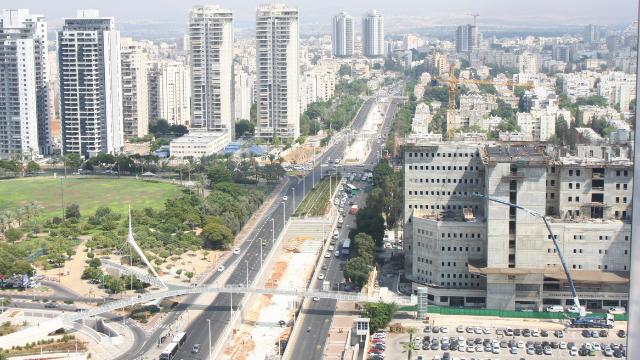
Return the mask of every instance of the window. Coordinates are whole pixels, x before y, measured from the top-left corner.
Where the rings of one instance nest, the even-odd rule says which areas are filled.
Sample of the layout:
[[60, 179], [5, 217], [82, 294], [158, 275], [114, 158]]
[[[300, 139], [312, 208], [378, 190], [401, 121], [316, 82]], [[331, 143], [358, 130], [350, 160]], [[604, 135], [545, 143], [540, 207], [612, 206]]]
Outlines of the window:
[[576, 183], [575, 186], [576, 189], [580, 189], [580, 183]]
[[580, 199], [577, 195], [575, 198], [576, 203], [577, 202], [581, 201], [580, 200]]
[[616, 203], [620, 203], [620, 198], [618, 197], [616, 197], [615, 200]]
[[555, 193], [550, 193], [550, 197], [551, 199], [555, 199]]
[[572, 202], [573, 201], [573, 197], [568, 197], [568, 202]]
[[617, 170], [619, 171], [616, 171], [616, 176], [618, 176], [618, 178], [621, 174], [621, 171]]
[[573, 184], [572, 183], [568, 183], [568, 187], [569, 189], [573, 189]]
[[623, 203], [625, 203], [626, 205], [627, 201], [627, 197], [623, 197]]
[[623, 190], [627, 190], [627, 186], [629, 186], [627, 184], [623, 184]]
[[576, 170], [576, 176], [581, 176], [581, 170]]
[[551, 180], [550, 182], [551, 186], [555, 186], [555, 180]]
[[556, 172], [556, 168], [555, 167], [551, 167], [551, 173], [555, 173]]
[[568, 173], [569, 176], [573, 176], [573, 170], [569, 170]]
[[621, 187], [619, 186], [622, 185], [618, 183], [617, 185], [616, 183], [616, 190], [620, 190]]
[[626, 170], [625, 169], [624, 174], [625, 177], [628, 176], [628, 171]]

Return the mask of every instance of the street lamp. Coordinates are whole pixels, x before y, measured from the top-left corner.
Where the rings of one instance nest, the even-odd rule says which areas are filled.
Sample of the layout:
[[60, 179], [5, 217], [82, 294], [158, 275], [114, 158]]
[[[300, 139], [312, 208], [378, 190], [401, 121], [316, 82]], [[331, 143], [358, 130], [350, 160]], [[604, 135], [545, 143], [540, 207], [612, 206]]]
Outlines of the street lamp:
[[64, 198], [62, 182], [63, 179], [61, 177], [61, 187], [60, 185], [61, 191], [62, 207], [62, 215], [63, 220], [65, 218], [64, 207]]
[[36, 281], [35, 276], [36, 271], [35, 269], [33, 270], [32, 271], [34, 279], [34, 286], [31, 288], [33, 288], [33, 292], [34, 300], [35, 302], [35, 279]]
[[103, 305], [106, 301], [106, 286], [104, 280], [104, 279], [105, 273], [101, 274], [102, 279], [103, 293]]
[[248, 260], [245, 260], [246, 264], [246, 285], [248, 289], [249, 286], [249, 271]]
[[275, 219], [273, 218], [271, 219], [272, 223], [272, 247], [275, 247], [275, 228], [274, 223], [275, 225]]
[[209, 332], [209, 346], [210, 350], [209, 352], [209, 356], [211, 356], [212, 349], [211, 336], [211, 332], [210, 319], [207, 319]]

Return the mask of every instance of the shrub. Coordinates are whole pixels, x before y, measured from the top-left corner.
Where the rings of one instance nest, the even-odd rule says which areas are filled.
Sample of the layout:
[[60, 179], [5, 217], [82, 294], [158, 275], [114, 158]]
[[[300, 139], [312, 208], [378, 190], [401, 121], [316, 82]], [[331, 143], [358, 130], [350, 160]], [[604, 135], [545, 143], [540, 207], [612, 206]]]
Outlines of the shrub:
[[74, 304], [74, 301], [72, 300], [65, 300], [64, 303], [70, 305]]
[[58, 225], [62, 224], [65, 221], [61, 218], [56, 216], [52, 219], [52, 223]]
[[394, 333], [405, 333], [406, 329], [401, 323], [395, 323], [390, 325], [390, 329], [389, 332]]

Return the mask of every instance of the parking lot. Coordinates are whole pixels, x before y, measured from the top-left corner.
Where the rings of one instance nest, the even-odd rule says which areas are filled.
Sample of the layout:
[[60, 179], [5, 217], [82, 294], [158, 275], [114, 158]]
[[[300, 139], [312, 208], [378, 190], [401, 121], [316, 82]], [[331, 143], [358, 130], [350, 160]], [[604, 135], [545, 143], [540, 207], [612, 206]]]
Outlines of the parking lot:
[[[425, 333], [423, 325], [414, 335], [421, 338], [420, 347], [413, 359], [429, 360], [436, 359], [436, 355], [442, 358], [445, 351], [442, 347], [443, 338], [447, 337], [451, 343], [452, 338], [459, 339], [458, 344], [465, 343], [465, 351], [453, 350], [445, 350], [450, 354], [450, 358], [459, 360], [466, 359], [484, 360], [493, 359], [511, 360], [560, 359], [595, 358], [586, 354], [571, 356], [568, 348], [573, 342], [577, 350], [585, 347], [585, 343], [589, 343], [588, 347], [593, 348], [596, 341], [600, 350], [594, 350], [596, 359], [615, 358], [614, 356], [606, 356], [603, 347], [615, 347], [626, 346], [626, 338], [620, 338], [617, 334], [617, 330], [608, 330], [608, 336], [595, 338], [584, 338], [581, 329], [569, 329], [565, 331], [561, 339], [556, 336], [553, 329], [547, 329], [547, 336], [542, 336], [543, 327], [529, 327], [529, 330], [537, 330], [537, 336], [532, 336], [536, 332], [523, 333], [524, 327], [519, 327], [520, 335], [507, 336], [501, 327], [502, 333], [496, 333], [497, 328], [486, 328], [470, 323], [447, 326], [447, 332], [443, 333], [440, 327], [438, 333], [431, 332]], [[387, 338], [386, 359], [393, 360], [403, 360], [407, 358], [407, 354], [403, 352], [403, 344], [409, 341], [409, 334], [388, 334]], [[551, 354], [527, 354], [527, 346], [529, 342], [535, 347], [535, 342], [540, 348], [543, 342], [547, 342]], [[437, 344], [437, 350], [423, 350], [423, 340], [428, 335], [430, 344], [434, 344], [434, 337]], [[510, 341], [515, 341], [517, 354], [511, 354]], [[485, 341], [492, 341], [491, 351], [485, 351]], [[474, 352], [468, 352], [466, 344], [474, 342]], [[493, 353], [493, 345], [497, 345], [500, 353]], [[568, 347], [560, 350], [561, 342], [563, 342]], [[459, 325], [463, 326], [462, 333], [457, 330]], [[467, 331], [470, 326], [471, 333]]]

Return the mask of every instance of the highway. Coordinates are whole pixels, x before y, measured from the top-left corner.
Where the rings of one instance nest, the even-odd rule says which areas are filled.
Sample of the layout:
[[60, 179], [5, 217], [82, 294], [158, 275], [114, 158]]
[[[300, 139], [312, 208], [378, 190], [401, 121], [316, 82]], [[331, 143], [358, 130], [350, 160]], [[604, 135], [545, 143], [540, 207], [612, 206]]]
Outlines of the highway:
[[[295, 346], [289, 354], [306, 354], [305, 359], [314, 360], [321, 360], [324, 355], [324, 346], [331, 328], [332, 319], [334, 315], [337, 301], [330, 299], [321, 299], [317, 301], [311, 301], [307, 309], [303, 310], [305, 315], [296, 338], [290, 340], [289, 346]], [[354, 256], [353, 251], [348, 255], [342, 255], [337, 259], [331, 251], [331, 259], [323, 259], [329, 268], [324, 272], [325, 280], [316, 282], [314, 289], [322, 289], [322, 281], [330, 281], [333, 290], [344, 290], [344, 279], [342, 270], [347, 261]], [[352, 184], [361, 189], [354, 198], [348, 201], [354, 201], [360, 209], [365, 206], [366, 195], [371, 191], [372, 187], [371, 183], [355, 182]], [[347, 214], [335, 249], [340, 249], [339, 245], [347, 238], [349, 231], [355, 227], [355, 215]], [[382, 140], [379, 145], [375, 140], [365, 162], [365, 167], [373, 169], [372, 162], [377, 163], [376, 151], [383, 151], [385, 144]], [[391, 102], [385, 118], [381, 132], [386, 134], [391, 126], [398, 105]], [[349, 166], [345, 168], [345, 172], [352, 172], [363, 173], [363, 167]], [[354, 122], [354, 127], [358, 129], [362, 126], [363, 122]]]
[[[327, 169], [320, 166], [328, 156], [332, 159], [343, 157], [344, 147], [344, 137], [329, 148], [321, 158], [317, 158], [315, 169], [307, 173], [305, 181], [295, 176], [288, 176], [290, 183], [281, 194], [274, 194], [278, 199], [260, 220], [241, 247], [242, 254], [230, 257], [224, 264], [226, 271], [233, 271], [225, 284], [245, 284], [247, 276], [247, 261], [249, 266], [249, 282], [256, 276], [260, 268], [260, 250], [262, 239], [267, 239], [267, 244], [263, 250], [263, 258], [266, 258], [268, 252], [272, 250], [272, 237], [277, 238], [283, 230], [284, 220], [290, 218], [296, 208], [322, 176], [322, 172]], [[206, 359], [208, 355], [209, 335], [209, 319], [211, 326], [211, 347], [215, 346], [219, 340], [230, 319], [231, 297], [233, 297], [233, 310], [237, 309], [244, 296], [240, 294], [220, 293], [215, 299], [202, 313], [187, 326], [186, 331], [189, 337], [174, 359]], [[364, 103], [354, 122], [362, 124], [374, 100], [370, 100]], [[150, 337], [144, 348], [154, 346], [161, 333], [157, 333]], [[192, 354], [191, 350], [195, 344], [201, 344], [204, 349], [197, 354]], [[283, 211], [282, 196], [287, 195], [286, 211]], [[205, 281], [208, 285], [216, 280], [215, 276]], [[184, 300], [182, 304], [187, 304], [196, 298]], [[235, 269], [229, 268], [240, 258]], [[274, 227], [275, 234], [271, 233]], [[303, 195], [303, 183], [305, 187]], [[295, 188], [295, 199], [293, 199], [294, 193]]]

